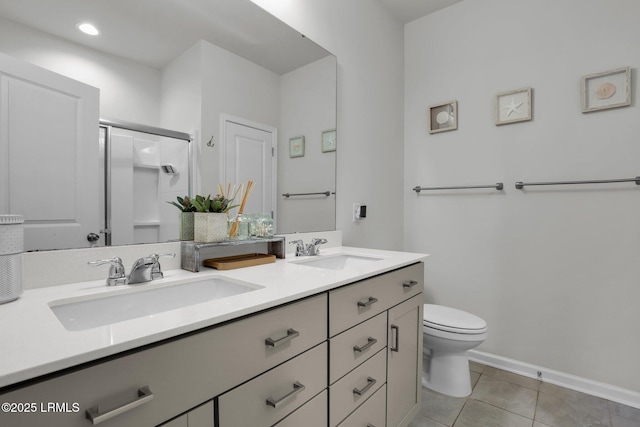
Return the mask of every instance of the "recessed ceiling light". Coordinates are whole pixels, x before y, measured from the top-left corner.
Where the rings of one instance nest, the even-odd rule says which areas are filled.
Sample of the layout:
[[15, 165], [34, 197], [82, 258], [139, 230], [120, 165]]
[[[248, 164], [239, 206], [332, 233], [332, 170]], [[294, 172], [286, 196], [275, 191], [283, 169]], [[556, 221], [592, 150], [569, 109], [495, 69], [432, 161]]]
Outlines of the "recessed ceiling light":
[[89, 23], [82, 23], [77, 25], [78, 29], [84, 33], [92, 36], [99, 35], [100, 33], [97, 28], [93, 25]]

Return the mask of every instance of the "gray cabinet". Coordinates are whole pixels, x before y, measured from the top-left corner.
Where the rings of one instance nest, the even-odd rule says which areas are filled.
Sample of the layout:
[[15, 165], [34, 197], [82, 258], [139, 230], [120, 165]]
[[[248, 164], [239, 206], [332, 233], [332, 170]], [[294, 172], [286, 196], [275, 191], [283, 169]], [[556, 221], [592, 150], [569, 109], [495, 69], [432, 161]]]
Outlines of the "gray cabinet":
[[365, 425], [394, 427], [407, 425], [420, 408], [421, 396], [423, 263], [418, 263], [218, 326], [136, 351], [130, 352], [42, 378], [0, 393], [0, 401], [17, 403], [68, 402], [70, 411], [54, 413], [38, 410], [27, 413], [0, 413], [0, 424], [15, 427], [49, 426], [86, 427], [94, 423], [105, 427], [152, 426], [177, 427], [212, 427], [217, 418], [217, 427], [260, 426], [280, 426], [341, 427]]
[[[330, 426], [370, 425], [374, 426], [405, 427], [420, 410], [421, 398], [422, 344], [422, 297], [424, 278], [423, 264], [419, 263], [333, 290], [329, 292], [330, 376]], [[385, 403], [376, 405], [368, 402], [375, 396]], [[381, 390], [385, 390], [385, 399], [380, 397]]]
[[158, 425], [192, 409], [325, 341], [327, 334], [327, 295], [321, 294], [192, 335], [56, 375], [0, 395], [0, 401], [18, 403], [65, 402], [76, 404], [71, 411], [54, 413], [38, 410], [27, 413], [0, 413], [0, 424], [15, 427], [31, 427], [39, 425], [58, 425], [68, 427], [86, 427], [92, 425], [87, 418], [87, 412], [102, 426], [134, 427]]
[[421, 295], [417, 295], [389, 310], [388, 315], [388, 369], [387, 388], [388, 392], [387, 403], [387, 427], [407, 426], [420, 410], [421, 403], [422, 341], [423, 300]]
[[180, 416], [164, 424], [158, 427], [214, 427], [214, 405], [212, 400], [199, 406]]

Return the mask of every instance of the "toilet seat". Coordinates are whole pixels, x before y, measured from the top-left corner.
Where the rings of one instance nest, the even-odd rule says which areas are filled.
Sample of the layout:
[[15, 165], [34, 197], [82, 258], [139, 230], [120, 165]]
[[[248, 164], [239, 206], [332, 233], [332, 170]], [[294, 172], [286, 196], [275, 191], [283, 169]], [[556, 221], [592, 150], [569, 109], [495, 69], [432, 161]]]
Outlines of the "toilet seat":
[[426, 327], [442, 331], [460, 334], [470, 334], [468, 335], [482, 334], [487, 332], [487, 324], [483, 319], [467, 312], [443, 306], [430, 304], [424, 304], [423, 325]]

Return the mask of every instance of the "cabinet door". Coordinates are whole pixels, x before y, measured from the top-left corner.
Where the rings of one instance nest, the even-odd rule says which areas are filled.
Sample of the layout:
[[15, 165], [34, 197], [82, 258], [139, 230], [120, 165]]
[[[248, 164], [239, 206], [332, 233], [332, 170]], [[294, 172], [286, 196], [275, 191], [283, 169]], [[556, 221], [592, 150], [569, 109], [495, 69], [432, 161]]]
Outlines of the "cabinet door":
[[388, 313], [388, 370], [387, 385], [388, 391], [387, 414], [387, 427], [407, 426], [419, 411], [421, 406], [422, 338], [423, 299], [420, 294], [392, 308]]

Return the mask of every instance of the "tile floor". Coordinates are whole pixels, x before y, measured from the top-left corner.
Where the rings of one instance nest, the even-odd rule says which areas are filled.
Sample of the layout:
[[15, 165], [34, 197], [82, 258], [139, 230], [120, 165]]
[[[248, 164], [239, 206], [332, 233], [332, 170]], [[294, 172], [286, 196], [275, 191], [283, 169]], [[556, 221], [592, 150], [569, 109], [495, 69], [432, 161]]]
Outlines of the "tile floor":
[[471, 376], [473, 391], [468, 398], [453, 398], [423, 388], [423, 410], [408, 427], [593, 427], [597, 426], [616, 427], [640, 427], [640, 410], [592, 396], [539, 381], [490, 367], [471, 362]]

